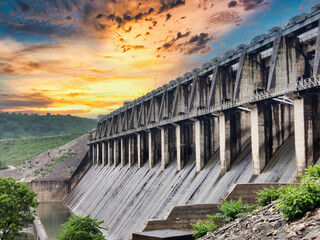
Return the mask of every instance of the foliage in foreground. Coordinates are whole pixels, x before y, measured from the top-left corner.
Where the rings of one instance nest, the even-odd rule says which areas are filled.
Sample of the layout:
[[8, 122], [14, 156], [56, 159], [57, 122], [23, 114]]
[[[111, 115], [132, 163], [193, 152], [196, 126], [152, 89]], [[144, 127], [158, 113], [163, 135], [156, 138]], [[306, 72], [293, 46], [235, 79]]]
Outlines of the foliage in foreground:
[[89, 215], [85, 217], [78, 216], [76, 215], [71, 216], [66, 223], [62, 225], [62, 229], [60, 231], [58, 236], [57, 237], [58, 240], [104, 240], [105, 238], [102, 233], [101, 229], [106, 229], [101, 226], [100, 225], [104, 222], [102, 221], [98, 222], [98, 220], [96, 219], [92, 219]]
[[260, 207], [268, 205], [272, 202], [276, 200], [280, 197], [281, 192], [283, 188], [283, 187], [276, 189], [273, 187], [269, 187], [271, 188], [264, 188], [264, 189], [257, 192], [258, 197], [257, 198], [257, 202]]
[[38, 202], [35, 198], [36, 194], [24, 183], [17, 182], [12, 178], [0, 178], [0, 240], [11, 240], [18, 236], [22, 236], [23, 234], [19, 232], [34, 221], [34, 217], [35, 211], [30, 208], [37, 208]]
[[209, 232], [211, 232], [216, 229], [218, 228], [218, 224], [217, 226], [213, 221], [207, 221], [205, 222], [200, 220], [196, 223], [191, 225], [195, 231], [193, 232], [193, 236], [196, 240], [197, 239], [205, 235]]
[[306, 212], [311, 211], [320, 206], [320, 165], [316, 165], [312, 167], [310, 166], [306, 169], [305, 174], [299, 174], [300, 182], [297, 184], [289, 185], [285, 187], [282, 187], [277, 190], [267, 188], [257, 193], [259, 196], [257, 200], [260, 206], [268, 205], [272, 201], [277, 200], [277, 205], [278, 211], [282, 213], [287, 220], [291, 220], [295, 218], [299, 217], [305, 214]]
[[223, 199], [222, 205], [217, 208], [223, 213], [216, 213], [218, 214], [211, 216], [207, 216], [213, 220], [224, 219], [225, 222], [228, 223], [236, 219], [247, 215], [254, 207], [255, 206], [243, 205], [242, 203], [242, 199], [240, 198], [237, 200], [232, 200], [232, 198], [229, 202], [225, 199]]
[[295, 218], [303, 215], [307, 212], [315, 209], [320, 206], [320, 165], [316, 165], [312, 167], [310, 166], [306, 169], [305, 174], [298, 176], [301, 178], [299, 184], [290, 185], [284, 188], [284, 190], [277, 201], [278, 203], [278, 210], [284, 215], [287, 220], [291, 220]]
[[224, 219], [225, 222], [228, 223], [236, 219], [247, 215], [254, 207], [255, 206], [243, 205], [242, 204], [242, 200], [240, 197], [237, 201], [233, 200], [228, 201], [224, 198], [222, 204], [217, 208], [223, 213], [218, 213], [212, 216], [207, 216], [213, 221], [209, 221], [205, 222], [200, 220], [196, 223], [191, 225], [195, 231], [194, 230], [193, 235], [196, 239], [199, 238], [216, 229], [219, 226], [214, 223], [214, 220]]

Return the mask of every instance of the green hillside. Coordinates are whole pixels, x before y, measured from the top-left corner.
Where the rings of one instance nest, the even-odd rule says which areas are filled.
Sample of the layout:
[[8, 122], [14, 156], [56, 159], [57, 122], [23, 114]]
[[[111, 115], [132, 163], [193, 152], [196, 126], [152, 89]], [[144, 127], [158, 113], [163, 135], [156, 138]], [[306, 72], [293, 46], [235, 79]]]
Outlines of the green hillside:
[[25, 139], [13, 140], [0, 140], [0, 169], [8, 165], [18, 166], [29, 159], [47, 150], [57, 148], [81, 136], [83, 134], [74, 134], [72, 135], [61, 136], [51, 137], [46, 137]]
[[32, 115], [17, 113], [10, 113], [0, 112], [0, 139], [15, 139], [33, 137], [51, 136], [72, 134], [83, 133], [87, 131], [95, 128], [97, 123], [95, 119], [82, 118], [69, 115], [53, 115], [49, 114], [45, 115], [31, 114]]

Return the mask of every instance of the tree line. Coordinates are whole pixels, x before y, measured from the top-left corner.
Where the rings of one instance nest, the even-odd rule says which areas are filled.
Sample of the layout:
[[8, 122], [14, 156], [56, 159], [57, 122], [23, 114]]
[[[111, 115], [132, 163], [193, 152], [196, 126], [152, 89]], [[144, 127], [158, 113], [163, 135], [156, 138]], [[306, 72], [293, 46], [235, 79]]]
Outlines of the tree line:
[[37, 137], [50, 136], [70, 134], [82, 133], [95, 128], [97, 123], [95, 119], [91, 119], [72, 116], [70, 114], [66, 115], [53, 115], [49, 113], [45, 115], [16, 113], [0, 112], [0, 139], [16, 139], [32, 137]]

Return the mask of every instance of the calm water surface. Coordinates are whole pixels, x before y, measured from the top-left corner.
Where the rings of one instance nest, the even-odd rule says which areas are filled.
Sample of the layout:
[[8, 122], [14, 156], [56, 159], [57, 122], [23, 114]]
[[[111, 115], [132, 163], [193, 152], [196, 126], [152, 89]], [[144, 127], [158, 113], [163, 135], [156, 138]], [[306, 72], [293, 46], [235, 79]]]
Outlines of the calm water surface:
[[49, 239], [51, 240], [55, 240], [59, 232], [61, 224], [65, 223], [72, 214], [72, 212], [65, 206], [61, 203], [40, 203], [37, 209], [37, 213], [44, 227]]

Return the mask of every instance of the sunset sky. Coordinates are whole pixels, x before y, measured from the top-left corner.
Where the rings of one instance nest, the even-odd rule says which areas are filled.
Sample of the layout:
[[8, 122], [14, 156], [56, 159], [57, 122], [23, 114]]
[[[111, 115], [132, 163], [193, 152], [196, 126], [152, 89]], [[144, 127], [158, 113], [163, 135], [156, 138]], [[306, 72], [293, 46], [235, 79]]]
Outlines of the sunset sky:
[[0, 0], [0, 111], [11, 112], [69, 114], [94, 118], [101, 114], [106, 114], [121, 106], [124, 101], [132, 100], [168, 82], [217, 56], [221, 56], [225, 51], [236, 48], [240, 43], [249, 43], [254, 36], [265, 33], [274, 26], [285, 26], [290, 18], [303, 12], [310, 12], [310, 8], [320, 2], [315, 0], [183, 0]]

